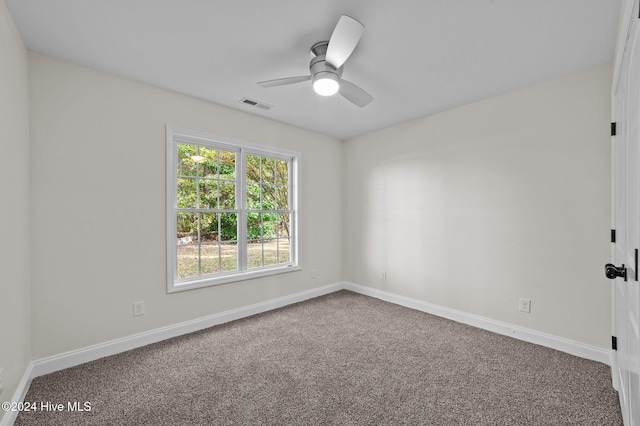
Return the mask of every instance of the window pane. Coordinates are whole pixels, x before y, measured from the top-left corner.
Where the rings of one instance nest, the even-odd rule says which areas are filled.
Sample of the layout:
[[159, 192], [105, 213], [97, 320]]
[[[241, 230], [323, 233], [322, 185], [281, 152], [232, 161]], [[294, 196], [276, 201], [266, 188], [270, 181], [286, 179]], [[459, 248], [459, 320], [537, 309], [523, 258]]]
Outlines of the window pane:
[[257, 210], [261, 209], [260, 195], [261, 193], [260, 184], [247, 184], [247, 209], [252, 210]]
[[235, 209], [235, 182], [220, 181], [219, 186], [220, 190], [219, 207], [217, 208], [224, 209]]
[[278, 263], [286, 263], [290, 262], [290, 238], [281, 238], [277, 240], [278, 248]]
[[199, 176], [204, 177], [216, 178], [218, 173], [218, 153], [216, 149], [205, 147], [199, 147], [199, 155], [203, 158], [200, 163]]
[[193, 145], [183, 144], [178, 144], [177, 150], [178, 160], [178, 166], [177, 171], [178, 176], [197, 176], [196, 168], [197, 164], [192, 157], [196, 157], [198, 154], [198, 147]]
[[260, 182], [260, 157], [252, 155], [247, 155], [246, 174], [247, 180], [251, 182]]
[[277, 206], [276, 208], [280, 210], [285, 210], [289, 209], [288, 193], [289, 193], [288, 187], [284, 186], [278, 186], [276, 189], [276, 202]]
[[176, 228], [178, 241], [177, 242], [178, 246], [192, 243], [198, 243], [198, 226], [197, 215], [193, 213], [177, 213], [177, 226]]
[[178, 208], [197, 208], [197, 202], [196, 179], [184, 178], [179, 178], [177, 186], [177, 198], [176, 200]]
[[177, 272], [178, 278], [183, 278], [197, 276], [198, 274], [198, 244], [188, 244], [186, 245], [181, 245], [177, 247]]
[[238, 215], [237, 213], [220, 213], [221, 236], [220, 241], [231, 242], [236, 242], [238, 238], [238, 231], [237, 227]]
[[238, 269], [238, 250], [237, 243], [224, 243], [220, 245], [221, 251], [222, 267], [222, 271], [232, 271]]
[[259, 241], [249, 241], [247, 246], [248, 264], [248, 268], [254, 268], [262, 266], [262, 243]]
[[262, 182], [275, 183], [275, 165], [276, 163], [274, 158], [262, 157]]
[[261, 186], [262, 196], [262, 210], [271, 210], [276, 209], [276, 195], [275, 193], [276, 189], [274, 185], [269, 184], [265, 184]]
[[277, 236], [277, 214], [273, 213], [265, 213], [262, 218], [263, 226], [263, 239], [274, 238]]
[[268, 240], [264, 241], [263, 247], [264, 261], [265, 266], [269, 265], [273, 265], [277, 264], [277, 242], [274, 238], [273, 240]]
[[281, 185], [288, 186], [289, 182], [288, 175], [288, 161], [282, 160], [277, 160], [276, 165], [276, 184]]
[[199, 208], [217, 208], [218, 198], [218, 183], [216, 180], [204, 179], [199, 180], [200, 200]]
[[262, 239], [262, 221], [261, 214], [257, 213], [247, 213], [247, 239]]
[[219, 249], [217, 243], [212, 244], [211, 243], [207, 244], [202, 244], [200, 252], [201, 260], [201, 274], [206, 274], [217, 273], [220, 271], [219, 262]]
[[218, 241], [219, 228], [218, 219], [218, 214], [214, 213], [201, 213], [200, 220], [200, 239], [201, 243], [209, 243]]
[[222, 179], [235, 181], [235, 175], [236, 153], [232, 152], [220, 150], [219, 153], [219, 177]]
[[198, 252], [198, 219], [196, 214], [192, 213], [178, 213], [176, 221], [177, 238], [176, 242], [177, 246], [176, 250], [177, 256], [176, 265], [178, 278], [184, 278], [198, 275]]
[[291, 238], [290, 225], [290, 213], [279, 213], [278, 216], [278, 237], [284, 237]]

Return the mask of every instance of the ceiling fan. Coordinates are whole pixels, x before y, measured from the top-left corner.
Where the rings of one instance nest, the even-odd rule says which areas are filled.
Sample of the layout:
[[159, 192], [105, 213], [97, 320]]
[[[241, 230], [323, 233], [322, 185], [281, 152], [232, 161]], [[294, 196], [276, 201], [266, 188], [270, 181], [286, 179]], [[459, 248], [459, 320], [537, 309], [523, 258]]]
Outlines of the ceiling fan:
[[352, 83], [341, 78], [344, 64], [354, 50], [360, 39], [365, 27], [358, 21], [346, 15], [342, 15], [339, 20], [329, 40], [315, 43], [309, 50], [312, 57], [310, 64], [310, 75], [284, 78], [259, 82], [257, 84], [265, 88], [293, 84], [312, 80], [314, 92], [323, 96], [330, 96], [339, 92], [344, 98], [358, 106], [363, 107], [373, 101], [373, 97], [363, 89]]

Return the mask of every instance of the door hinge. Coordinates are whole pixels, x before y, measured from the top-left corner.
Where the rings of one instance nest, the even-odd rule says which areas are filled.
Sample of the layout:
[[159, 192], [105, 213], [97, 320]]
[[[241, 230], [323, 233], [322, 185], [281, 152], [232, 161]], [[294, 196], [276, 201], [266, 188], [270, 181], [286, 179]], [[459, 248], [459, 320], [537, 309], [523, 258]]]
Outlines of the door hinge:
[[638, 264], [639, 250], [637, 249], [635, 249], [635, 281], [638, 281]]
[[617, 350], [617, 338], [616, 336], [612, 336], [612, 350]]
[[616, 134], [616, 122], [612, 122], [611, 125], [611, 136], [615, 136]]
[[615, 243], [616, 241], [616, 231], [615, 229], [611, 229], [611, 243]]

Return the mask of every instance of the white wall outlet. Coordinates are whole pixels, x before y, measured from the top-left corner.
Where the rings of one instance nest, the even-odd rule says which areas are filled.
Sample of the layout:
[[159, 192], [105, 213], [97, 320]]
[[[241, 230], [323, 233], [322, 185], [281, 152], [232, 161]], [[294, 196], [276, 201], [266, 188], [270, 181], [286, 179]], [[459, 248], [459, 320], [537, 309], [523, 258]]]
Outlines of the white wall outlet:
[[312, 279], [316, 279], [317, 277], [317, 270], [315, 269], [311, 269], [311, 277]]
[[521, 312], [530, 313], [531, 311], [531, 299], [521, 298], [519, 300], [519, 309]]
[[139, 301], [141, 302], [135, 302], [133, 305], [133, 316], [140, 316], [145, 314], [145, 306], [144, 301]]
[[380, 280], [385, 281], [386, 281], [387, 275], [385, 271], [382, 271], [380, 274]]

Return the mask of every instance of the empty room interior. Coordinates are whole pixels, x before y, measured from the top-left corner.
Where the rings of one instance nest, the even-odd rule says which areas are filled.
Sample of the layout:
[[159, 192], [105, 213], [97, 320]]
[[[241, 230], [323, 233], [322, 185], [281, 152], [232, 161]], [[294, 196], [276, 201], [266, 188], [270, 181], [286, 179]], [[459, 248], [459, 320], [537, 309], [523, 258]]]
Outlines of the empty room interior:
[[638, 338], [638, 117], [640, 68], [635, 61], [638, 3], [632, 0], [330, 1], [302, 1], [0, 0], [0, 191], [2, 195], [0, 265], [0, 425], [65, 424], [640, 424], [640, 342]]

